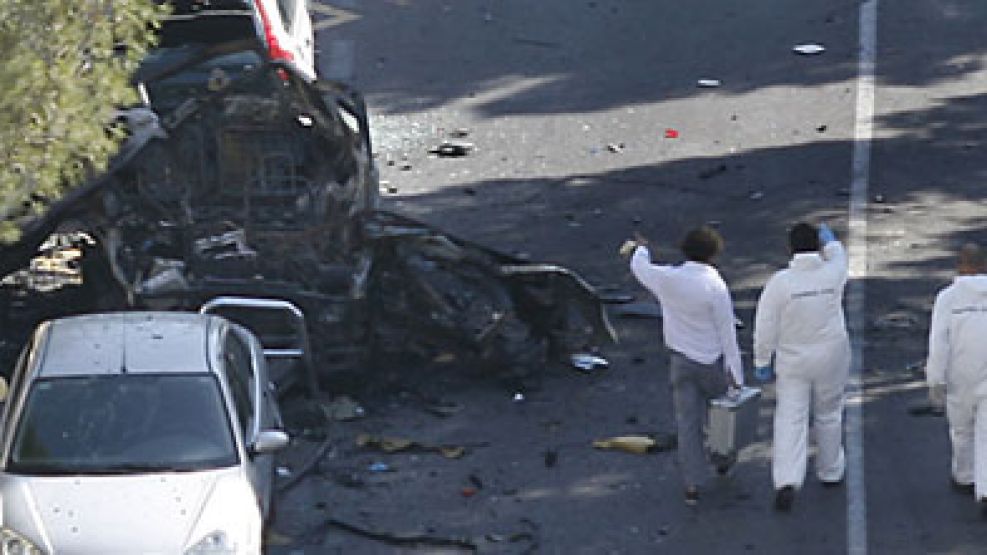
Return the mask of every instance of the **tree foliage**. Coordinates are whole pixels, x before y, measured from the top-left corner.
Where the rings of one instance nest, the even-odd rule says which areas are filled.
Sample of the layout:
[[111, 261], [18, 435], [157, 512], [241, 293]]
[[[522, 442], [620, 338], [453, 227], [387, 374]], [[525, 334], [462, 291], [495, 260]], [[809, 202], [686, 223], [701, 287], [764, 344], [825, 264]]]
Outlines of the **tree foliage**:
[[129, 80], [139, 61], [153, 44], [156, 29], [166, 10], [154, 0], [0, 0], [0, 119], [0, 242], [16, 240], [18, 219], [37, 216], [50, 203], [91, 173], [103, 170], [122, 139], [122, 133], [109, 127], [115, 109], [136, 102], [136, 94]]

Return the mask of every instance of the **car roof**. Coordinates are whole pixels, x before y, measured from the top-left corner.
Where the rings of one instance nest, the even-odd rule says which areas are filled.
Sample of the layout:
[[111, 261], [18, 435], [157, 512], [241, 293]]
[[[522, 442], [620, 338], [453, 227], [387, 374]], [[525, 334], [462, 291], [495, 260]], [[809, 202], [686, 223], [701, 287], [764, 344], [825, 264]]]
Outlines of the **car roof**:
[[211, 373], [208, 344], [219, 319], [213, 316], [178, 312], [117, 312], [69, 317], [53, 320], [48, 328], [47, 344], [37, 373], [37, 377], [56, 377], [106, 375], [130, 373]]

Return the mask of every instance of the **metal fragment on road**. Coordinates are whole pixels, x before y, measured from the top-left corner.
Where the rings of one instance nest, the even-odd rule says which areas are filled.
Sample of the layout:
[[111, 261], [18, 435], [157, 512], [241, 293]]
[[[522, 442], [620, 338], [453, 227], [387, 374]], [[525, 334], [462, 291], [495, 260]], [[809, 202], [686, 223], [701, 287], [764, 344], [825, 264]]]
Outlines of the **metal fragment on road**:
[[440, 157], [461, 157], [466, 156], [476, 148], [473, 143], [461, 141], [444, 141], [429, 151], [432, 154], [434, 154]]
[[699, 79], [697, 82], [697, 86], [700, 88], [716, 88], [721, 86], [722, 82], [717, 79]]
[[625, 143], [609, 143], [607, 146], [608, 151], [612, 153], [619, 153], [623, 151], [625, 147]]
[[382, 462], [374, 462], [368, 466], [368, 470], [372, 472], [389, 472], [393, 469], [386, 463]]
[[605, 358], [595, 355], [587, 353], [578, 353], [571, 355], [570, 360], [572, 366], [576, 369], [585, 372], [591, 372], [597, 370], [605, 369], [609, 367], [609, 363]]
[[826, 50], [824, 46], [820, 44], [814, 43], [807, 43], [805, 44], [796, 45], [793, 49], [794, 52], [801, 55], [817, 55], [822, 53]]

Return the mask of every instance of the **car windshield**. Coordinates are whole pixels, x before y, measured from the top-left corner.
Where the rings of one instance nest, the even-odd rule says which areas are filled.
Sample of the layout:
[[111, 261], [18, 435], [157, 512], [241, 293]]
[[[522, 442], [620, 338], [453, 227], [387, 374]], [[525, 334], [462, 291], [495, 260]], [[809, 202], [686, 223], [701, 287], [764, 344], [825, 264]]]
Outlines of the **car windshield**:
[[231, 428], [218, 382], [213, 375], [160, 375], [120, 374], [111, 376], [54, 378], [42, 379], [34, 383], [27, 397], [14, 439], [7, 470], [12, 473], [29, 474], [103, 474], [202, 470], [235, 465], [238, 459]]

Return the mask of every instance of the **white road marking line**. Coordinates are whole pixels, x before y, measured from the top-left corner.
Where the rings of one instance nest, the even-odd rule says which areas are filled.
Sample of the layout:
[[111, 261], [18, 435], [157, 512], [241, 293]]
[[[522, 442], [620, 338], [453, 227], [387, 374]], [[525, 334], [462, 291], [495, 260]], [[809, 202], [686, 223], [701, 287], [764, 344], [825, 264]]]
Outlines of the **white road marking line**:
[[866, 555], [868, 549], [863, 417], [863, 383], [861, 378], [865, 327], [865, 279], [867, 275], [867, 210], [875, 99], [875, 79], [878, 0], [866, 0], [859, 8], [859, 59], [856, 107], [851, 175], [851, 191], [849, 211], [849, 261], [850, 279], [847, 298], [848, 320], [852, 354], [846, 413], [847, 494], [847, 542], [849, 555]]
[[[321, 1], [311, 1], [309, 5], [310, 12], [330, 17], [327, 19], [321, 19], [314, 22], [313, 27], [314, 31], [319, 31], [360, 19], [362, 16], [353, 12], [353, 11], [337, 7]], [[355, 2], [343, 2], [351, 9], [355, 8]]]

